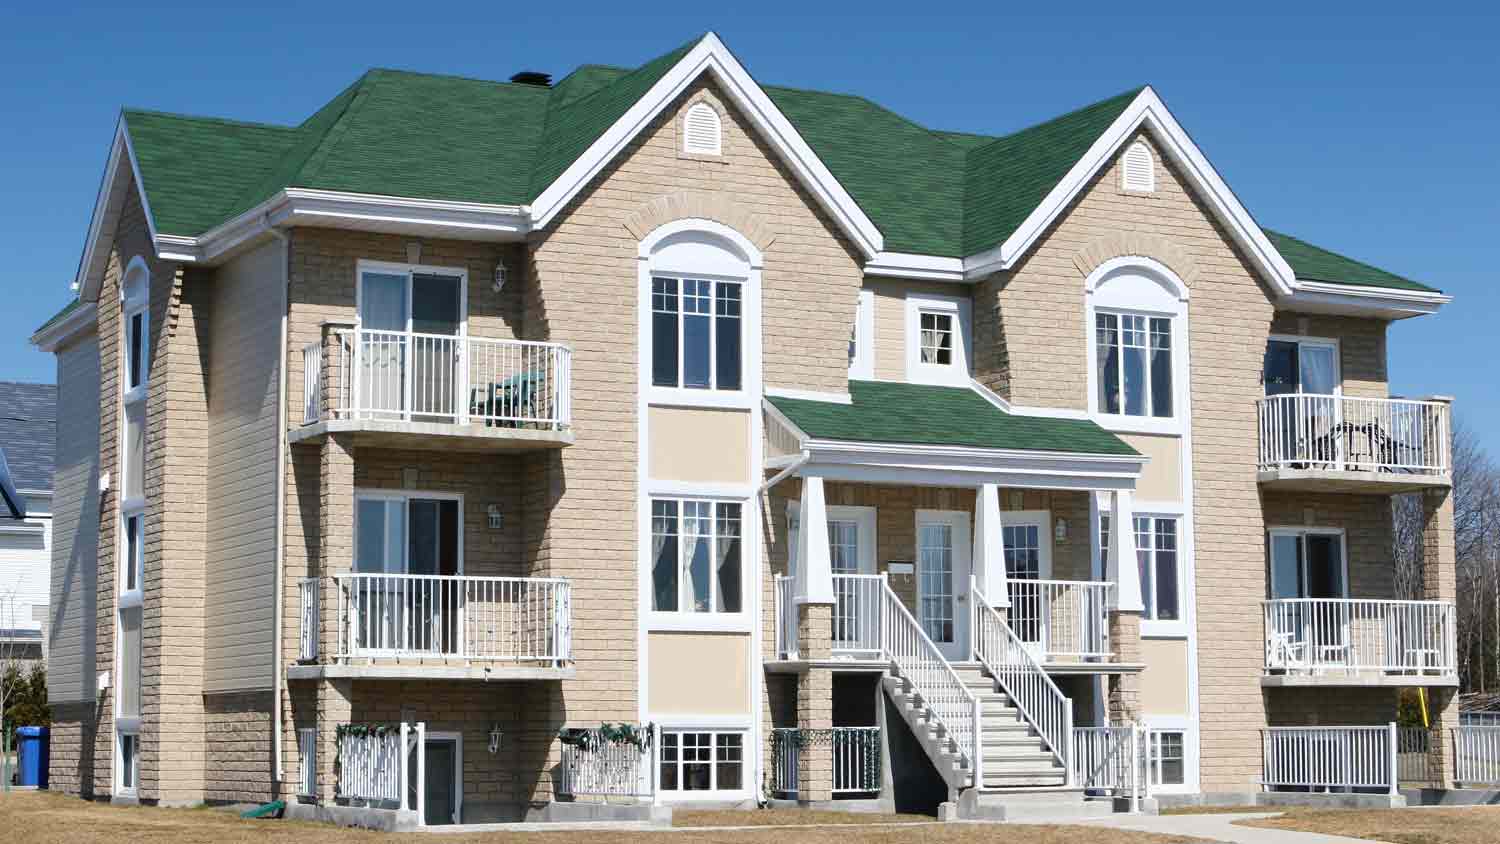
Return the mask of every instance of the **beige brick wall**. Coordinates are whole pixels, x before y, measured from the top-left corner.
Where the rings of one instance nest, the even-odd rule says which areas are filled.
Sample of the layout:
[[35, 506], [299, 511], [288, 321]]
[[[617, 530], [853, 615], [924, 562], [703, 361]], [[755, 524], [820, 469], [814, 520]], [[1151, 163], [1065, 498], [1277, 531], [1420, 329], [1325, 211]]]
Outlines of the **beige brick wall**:
[[[272, 692], [267, 691], [204, 696], [204, 742], [205, 752], [203, 800], [210, 803], [265, 803], [274, 798], [272, 783]], [[288, 772], [295, 775], [295, 765]]]
[[1383, 320], [1278, 311], [1273, 318], [1271, 332], [1280, 335], [1302, 336], [1338, 340], [1340, 355], [1340, 370], [1344, 394], [1352, 397], [1383, 398], [1389, 394], [1386, 339], [1388, 323]]
[[50, 729], [49, 768], [49, 790], [89, 799], [108, 792], [96, 789], [96, 734], [99, 730], [99, 723], [96, 719], [96, 707], [91, 702], [53, 704], [53, 721]]

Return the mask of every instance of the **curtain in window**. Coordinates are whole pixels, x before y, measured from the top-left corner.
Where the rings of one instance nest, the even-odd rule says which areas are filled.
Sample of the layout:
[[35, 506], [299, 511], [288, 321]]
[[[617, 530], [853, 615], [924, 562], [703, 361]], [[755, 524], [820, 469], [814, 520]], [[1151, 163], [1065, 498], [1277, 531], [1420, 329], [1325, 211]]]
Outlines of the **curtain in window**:
[[1096, 355], [1098, 394], [1098, 407], [1101, 412], [1113, 414], [1120, 412], [1119, 402], [1118, 319], [1114, 314], [1097, 314], [1096, 319]]
[[1151, 318], [1150, 323], [1150, 354], [1151, 412], [1154, 417], [1171, 417], [1173, 413], [1173, 394], [1171, 332], [1171, 320], [1162, 318]]
[[678, 576], [677, 503], [673, 501], [652, 501], [653, 545], [652, 550], [653, 572], [653, 609], [657, 611], [674, 612], [679, 609], [678, 592]]
[[687, 610], [694, 612], [709, 612], [712, 608], [710, 597], [711, 590], [710, 575], [711, 546], [713, 538], [713, 521], [710, 502], [683, 502], [683, 527], [687, 585], [691, 603]]
[[721, 612], [739, 612], [741, 608], [741, 533], [740, 504], [720, 503], [717, 507], [716, 531], [717, 535], [717, 592], [715, 610]]

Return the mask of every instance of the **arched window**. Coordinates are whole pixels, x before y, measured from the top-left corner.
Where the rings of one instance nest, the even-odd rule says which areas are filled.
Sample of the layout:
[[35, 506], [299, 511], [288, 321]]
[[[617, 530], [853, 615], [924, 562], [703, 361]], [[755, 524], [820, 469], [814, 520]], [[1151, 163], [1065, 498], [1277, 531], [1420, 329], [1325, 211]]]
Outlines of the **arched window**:
[[1185, 395], [1187, 289], [1167, 267], [1148, 258], [1123, 257], [1108, 262], [1091, 274], [1086, 284], [1090, 363], [1090, 410], [1101, 416], [1134, 418], [1150, 426], [1179, 427], [1183, 419], [1180, 396]]
[[125, 389], [122, 394], [123, 428], [118, 460], [120, 480], [116, 615], [116, 677], [114, 716], [115, 737], [114, 793], [133, 797], [137, 792], [140, 739], [143, 594], [146, 508], [144, 477], [146, 426], [146, 397], [151, 365], [149, 311], [150, 275], [146, 261], [138, 255], [130, 261], [120, 284], [121, 306], [121, 375]]
[[1138, 192], [1153, 192], [1155, 183], [1153, 157], [1149, 148], [1144, 142], [1138, 140], [1131, 144], [1124, 153], [1121, 169], [1123, 190]]
[[650, 384], [655, 389], [745, 393], [753, 363], [751, 342], [755, 335], [753, 298], [758, 290], [758, 255], [747, 241], [724, 226], [708, 221], [682, 221], [665, 226], [641, 245], [647, 265], [650, 303]]
[[683, 151], [690, 154], [709, 155], [720, 155], [722, 151], [722, 141], [721, 120], [716, 110], [707, 103], [698, 102], [688, 108], [683, 121]]

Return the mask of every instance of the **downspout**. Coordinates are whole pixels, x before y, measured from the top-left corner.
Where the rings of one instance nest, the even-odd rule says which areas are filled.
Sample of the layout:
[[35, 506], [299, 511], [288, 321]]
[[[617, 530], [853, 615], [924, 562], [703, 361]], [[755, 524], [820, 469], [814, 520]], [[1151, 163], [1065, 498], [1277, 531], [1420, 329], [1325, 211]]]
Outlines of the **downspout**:
[[287, 451], [287, 362], [291, 352], [287, 349], [289, 312], [290, 244], [288, 236], [270, 225], [268, 213], [262, 217], [262, 227], [281, 243], [282, 273], [280, 289], [282, 299], [278, 367], [276, 503], [273, 601], [273, 700], [272, 749], [274, 761], [273, 779], [278, 786], [285, 782], [282, 727], [283, 670], [282, 666], [284, 582], [285, 491]]

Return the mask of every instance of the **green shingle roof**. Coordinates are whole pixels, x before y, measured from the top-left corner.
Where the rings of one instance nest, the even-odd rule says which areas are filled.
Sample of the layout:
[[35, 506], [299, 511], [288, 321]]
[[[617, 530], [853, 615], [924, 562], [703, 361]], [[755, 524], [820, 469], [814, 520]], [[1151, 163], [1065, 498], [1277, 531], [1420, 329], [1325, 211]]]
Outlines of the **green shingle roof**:
[[[551, 88], [379, 69], [370, 71], [296, 128], [130, 110], [123, 112], [158, 232], [196, 237], [289, 187], [508, 205], [529, 204], [698, 43], [697, 39], [634, 69], [584, 65]], [[928, 129], [858, 96], [766, 85], [766, 93], [882, 233], [886, 250], [949, 257], [972, 255], [1004, 242], [1139, 92], [1138, 88], [1029, 128], [1000, 137]], [[1417, 291], [1431, 288], [1269, 231], [1300, 277]]]
[[1016, 450], [1131, 456], [1139, 453], [1109, 431], [1088, 420], [1016, 415], [1005, 413], [973, 389], [892, 382], [850, 380], [851, 404], [774, 396], [767, 399], [798, 428], [814, 439], [918, 445], [941, 445]]
[[1292, 268], [1298, 279], [1349, 285], [1400, 289], [1427, 292], [1441, 292], [1434, 288], [1313, 245], [1294, 237], [1267, 229], [1261, 229], [1272, 244]]

